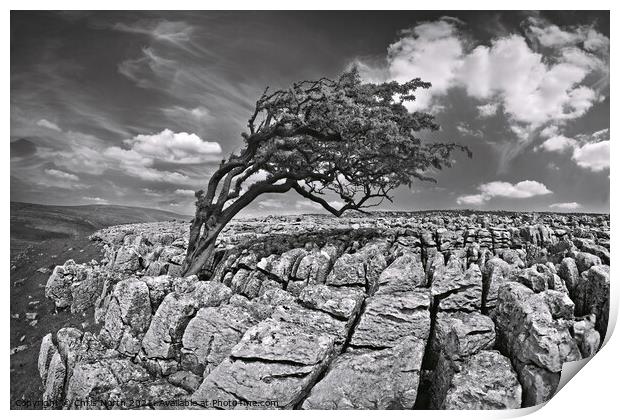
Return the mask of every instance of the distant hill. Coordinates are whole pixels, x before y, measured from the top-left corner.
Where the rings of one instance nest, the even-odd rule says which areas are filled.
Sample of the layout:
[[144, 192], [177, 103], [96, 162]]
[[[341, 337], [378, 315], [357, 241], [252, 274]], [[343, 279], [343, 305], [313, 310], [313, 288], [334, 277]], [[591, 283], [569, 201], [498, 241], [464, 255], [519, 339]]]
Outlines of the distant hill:
[[108, 205], [56, 206], [16, 202], [11, 202], [10, 226], [11, 230], [11, 249], [20, 248], [30, 242], [38, 242], [49, 239], [72, 238], [80, 235], [89, 234], [104, 227], [121, 224], [164, 221], [171, 220], [190, 220], [189, 216], [181, 215], [171, 212], [153, 209], [135, 207]]

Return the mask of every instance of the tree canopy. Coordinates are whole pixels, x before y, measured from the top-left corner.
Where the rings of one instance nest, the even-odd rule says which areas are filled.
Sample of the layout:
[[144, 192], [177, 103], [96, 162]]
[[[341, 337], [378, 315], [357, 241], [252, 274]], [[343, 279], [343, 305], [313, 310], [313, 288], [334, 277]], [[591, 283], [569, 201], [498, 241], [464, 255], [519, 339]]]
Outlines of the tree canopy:
[[[222, 162], [209, 181], [206, 190], [197, 191], [196, 216], [192, 223], [186, 267], [186, 271], [195, 272], [196, 260], [208, 250], [213, 248], [217, 235], [230, 219], [259, 196], [266, 193], [282, 193], [292, 190], [338, 217], [348, 210], [362, 210], [391, 199], [391, 191], [402, 185], [410, 186], [414, 180], [435, 181], [427, 172], [432, 168], [439, 170], [452, 164], [452, 151], [461, 150], [472, 156], [468, 148], [455, 143], [426, 143], [416, 136], [421, 130], [439, 130], [432, 114], [407, 111], [406, 102], [415, 101], [415, 90], [430, 88], [430, 84], [417, 78], [407, 82], [363, 83], [356, 69], [352, 69], [335, 80], [325, 78], [294, 83], [290, 88], [271, 92], [267, 88], [257, 102], [243, 134], [244, 144], [240, 151]], [[330, 203], [330, 198], [335, 196], [344, 204], [338, 208]]]

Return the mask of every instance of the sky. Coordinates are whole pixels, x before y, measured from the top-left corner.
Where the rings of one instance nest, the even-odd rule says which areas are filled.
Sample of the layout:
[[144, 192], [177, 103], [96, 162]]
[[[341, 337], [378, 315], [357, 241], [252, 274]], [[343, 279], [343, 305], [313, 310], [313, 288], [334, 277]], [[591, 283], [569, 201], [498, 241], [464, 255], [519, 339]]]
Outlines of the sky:
[[[266, 87], [281, 89], [296, 81], [336, 76], [356, 65], [364, 81], [377, 83], [392, 80], [402, 82], [418, 77], [433, 84], [406, 107], [435, 114], [441, 130], [419, 135], [427, 141], [458, 142], [472, 149], [473, 158], [456, 154], [453, 167], [432, 174], [438, 183], [417, 182], [394, 192], [393, 202], [379, 208], [391, 210], [454, 209], [609, 212], [609, 12], [354, 11], [319, 12], [11, 12], [11, 200], [55, 205], [112, 204], [157, 208], [184, 214], [193, 214], [194, 191], [203, 188], [220, 161], [242, 147], [242, 136], [255, 102]], [[322, 210], [293, 193], [265, 195], [248, 207], [243, 214], [316, 213]]]

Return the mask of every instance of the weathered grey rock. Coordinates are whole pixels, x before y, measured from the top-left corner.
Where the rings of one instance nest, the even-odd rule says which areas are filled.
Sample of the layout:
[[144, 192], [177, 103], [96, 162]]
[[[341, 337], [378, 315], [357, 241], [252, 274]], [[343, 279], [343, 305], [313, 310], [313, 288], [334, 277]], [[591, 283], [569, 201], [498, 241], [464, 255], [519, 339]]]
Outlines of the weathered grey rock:
[[505, 262], [514, 267], [519, 268], [525, 268], [525, 264], [522, 259], [525, 258], [525, 255], [519, 253], [519, 250], [510, 249], [506, 249], [501, 252], [501, 257]]
[[223, 360], [228, 357], [233, 346], [237, 344], [245, 331], [258, 322], [258, 318], [248, 309], [244, 305], [232, 303], [216, 307], [201, 308], [190, 322], [185, 330], [182, 341], [183, 347], [181, 351], [183, 368], [200, 375], [204, 372], [208, 373]]
[[232, 295], [232, 291], [227, 287], [219, 282], [205, 281], [197, 281], [194, 283], [195, 287], [188, 290], [195, 302], [196, 308], [204, 307], [217, 306], [224, 302], [227, 302]]
[[415, 403], [418, 389], [420, 370], [425, 347], [425, 341], [415, 338], [405, 338], [392, 348], [377, 351], [357, 350], [349, 351], [341, 355], [333, 362], [324, 378], [312, 388], [310, 394], [301, 407], [307, 409], [411, 409]]
[[71, 293], [72, 297], [71, 310], [72, 313], [82, 313], [90, 309], [95, 303], [102, 291], [105, 282], [112, 274], [98, 267], [92, 267], [84, 266], [82, 270], [81, 276], [75, 279], [71, 286]]
[[387, 265], [383, 252], [384, 252], [388, 244], [381, 242], [368, 244], [353, 254], [343, 254], [335, 263], [332, 270], [327, 277], [326, 284], [336, 286], [357, 286], [364, 287], [371, 293], [375, 292], [380, 275]]
[[299, 297], [301, 304], [309, 308], [326, 312], [338, 318], [345, 320], [351, 319], [359, 310], [364, 299], [364, 292], [361, 288], [343, 287], [339, 288], [316, 284], [317, 285], [310, 285], [304, 288]]
[[115, 377], [107, 368], [103, 362], [78, 364], [73, 371], [72, 378], [68, 385], [66, 398], [70, 402], [79, 399], [85, 400], [87, 398], [102, 398], [110, 391], [115, 388], [118, 384]]
[[[164, 400], [168, 401], [188, 395], [186, 391], [164, 381], [154, 381], [145, 369], [127, 359], [117, 359], [113, 358], [98, 361], [78, 363], [75, 368], [71, 379], [68, 384], [66, 397], [69, 403], [68, 408], [93, 408], [86, 406], [80, 407], [79, 402], [89, 399], [108, 404], [98, 408], [136, 408], [135, 404], [141, 402], [144, 407]], [[134, 401], [133, 407], [127, 407], [128, 401]]]
[[463, 270], [464, 262], [452, 254], [445, 267], [440, 267], [434, 273], [431, 288], [432, 295], [439, 303], [438, 307], [440, 311], [458, 310], [463, 311], [471, 311], [480, 310], [482, 303], [482, 274], [477, 264], [471, 264], [467, 271]]
[[544, 403], [552, 398], [556, 391], [559, 384], [560, 377], [560, 373], [548, 371], [533, 364], [527, 364], [517, 369], [519, 378], [522, 385], [523, 394], [522, 397], [522, 407], [529, 407]]
[[232, 293], [229, 288], [220, 283], [198, 281], [194, 275], [193, 277], [177, 279], [174, 284], [174, 291], [166, 296], [152, 319], [149, 328], [143, 338], [142, 346], [148, 358], [168, 359], [177, 355], [180, 345], [181, 338], [187, 324], [199, 308], [213, 306], [218, 306], [229, 299]]
[[515, 266], [510, 264], [504, 260], [496, 257], [494, 257], [489, 259], [484, 267], [483, 278], [483, 307], [486, 311], [490, 311], [494, 309], [496, 305], [499, 288], [511, 278], [516, 270]]
[[115, 258], [113, 262], [113, 269], [120, 272], [124, 272], [128, 273], [138, 271], [141, 267], [140, 261], [145, 250], [145, 249], [140, 242], [140, 237], [135, 240], [133, 244], [123, 245], [117, 250]]
[[331, 264], [329, 255], [327, 255], [321, 251], [315, 250], [302, 258], [295, 274], [295, 278], [302, 281], [306, 284], [321, 284], [325, 283]]
[[251, 275], [251, 271], [244, 268], [240, 268], [234, 275], [231, 281], [230, 286], [233, 293], [241, 293], [244, 289]]
[[425, 270], [427, 277], [427, 284], [430, 284], [436, 271], [445, 266], [445, 260], [443, 254], [439, 253], [435, 248], [426, 248], [427, 256], [427, 261], [426, 265]]
[[392, 284], [396, 282], [411, 285], [412, 287], [421, 286], [425, 286], [426, 281], [419, 255], [409, 252], [398, 257], [380, 274], [378, 282], [380, 287], [388, 282]]
[[49, 401], [61, 399], [64, 387], [67, 370], [59, 352], [55, 352], [50, 362], [45, 383], [43, 395], [43, 400]]
[[604, 264], [609, 265], [610, 261], [610, 255], [609, 250], [604, 247], [600, 245], [595, 244], [594, 241], [580, 238], [576, 238], [575, 243], [582, 251], [587, 253], [592, 254], [600, 258], [601, 262]]
[[601, 340], [604, 340], [607, 331], [609, 315], [610, 287], [609, 266], [605, 265], [596, 265], [583, 272], [575, 291], [575, 314], [579, 316], [594, 314], [596, 317], [596, 328], [601, 336]]
[[178, 264], [174, 264], [170, 263], [166, 272], [166, 274], [172, 277], [179, 277], [183, 275], [183, 269], [182, 265]]
[[387, 262], [384, 255], [388, 248], [388, 243], [379, 241], [374, 243], [368, 244], [358, 252], [364, 255], [365, 261], [365, 267], [366, 287], [369, 293], [374, 293], [377, 287], [380, 276], [387, 266]]
[[562, 367], [565, 362], [578, 360], [582, 357], [579, 348], [579, 342], [570, 335], [571, 320], [561, 317], [566, 316], [572, 318], [572, 303], [566, 295], [557, 291], [549, 290], [537, 294], [522, 284], [511, 282], [500, 288], [498, 303], [495, 319], [500, 348], [510, 357], [517, 370], [523, 389], [523, 398], [525, 406], [541, 403], [551, 397], [556, 389]]
[[261, 319], [265, 319], [272, 313], [274, 308], [282, 305], [287, 306], [293, 305], [295, 301], [295, 297], [286, 291], [278, 288], [272, 288], [266, 290], [256, 299], [252, 301], [257, 312], [262, 313], [260, 317]]
[[134, 278], [130, 278], [119, 282], [114, 289], [113, 298], [108, 307], [103, 328], [101, 332], [101, 338], [106, 345], [128, 355], [135, 355], [139, 352], [142, 339], [150, 324], [151, 318], [151, 303], [148, 286], [145, 282]]
[[[485, 375], [482, 366], [503, 364], [483, 356], [493, 345], [493, 325], [479, 310], [497, 320], [497, 345], [510, 359], [523, 385], [524, 405], [545, 401], [555, 392], [562, 363], [594, 354], [600, 345], [598, 312], [607, 313], [608, 300], [592, 297], [605, 293], [605, 276], [597, 272], [609, 254], [609, 226], [604, 217], [523, 214], [505, 215], [426, 214], [401, 216], [346, 216], [341, 219], [312, 216], [293, 221], [285, 217], [235, 221], [223, 232], [217, 246], [217, 265], [212, 281], [178, 277], [187, 245], [186, 224], [171, 231], [151, 231], [148, 225], [116, 227], [99, 239], [105, 243], [107, 269], [92, 263], [65, 282], [57, 280], [57, 296], [70, 290], [67, 300], [73, 311], [89, 307], [101, 278], [87, 275], [98, 270], [105, 277], [95, 304], [96, 320], [105, 324], [98, 337], [104, 340], [109, 331], [117, 331], [110, 350], [93, 335], [76, 330], [61, 332], [57, 351], [51, 336], [43, 340], [39, 363], [45, 389], [50, 377], [77, 395], [114, 401], [142, 398], [145, 408], [160, 408], [154, 401], [195, 392], [194, 398], [219, 399], [239, 408], [248, 400], [277, 398], [280, 407], [297, 408], [412, 408], [420, 379], [424, 390], [417, 402], [422, 407], [430, 395], [444, 408], [491, 408], [518, 405], [508, 379], [492, 385], [494, 374]], [[419, 290], [424, 285], [433, 289], [434, 334], [420, 373], [421, 353], [400, 349], [411, 341], [424, 343], [430, 331], [430, 290]], [[50, 378], [50, 394], [66, 396]], [[56, 354], [59, 364], [50, 375], [50, 367]], [[519, 279], [534, 290], [510, 282]], [[499, 297], [508, 286], [512, 297]], [[442, 354], [438, 361], [431, 360], [433, 352]], [[420, 261], [426, 261], [426, 273], [422, 272]], [[107, 279], [110, 270], [122, 270]], [[145, 331], [153, 336], [144, 341]], [[439, 392], [427, 393], [428, 386]], [[499, 366], [493, 372], [506, 372]]]
[[149, 328], [143, 337], [142, 346], [148, 358], [157, 358], [166, 359], [176, 356], [176, 351], [175, 344], [181, 340], [183, 332], [188, 322], [194, 315], [197, 309], [195, 300], [192, 295], [183, 293], [173, 292], [165, 297], [151, 321]]
[[577, 342], [583, 358], [591, 357], [597, 352], [600, 346], [601, 340], [599, 332], [595, 330], [596, 316], [592, 314], [577, 321], [573, 324], [573, 334]]
[[158, 261], [153, 261], [148, 264], [144, 274], [148, 276], [156, 277], [165, 274], [167, 271], [167, 266], [164, 264]]
[[40, 348], [38, 359], [38, 369], [41, 379], [44, 385], [46, 382], [48, 369], [52, 359], [54, 355], [58, 353], [58, 351], [52, 340], [52, 335], [53, 334], [49, 333], [43, 337]]
[[601, 265], [602, 263], [601, 259], [597, 256], [586, 252], [577, 252], [573, 254], [578, 269], [580, 273], [581, 273], [591, 268], [592, 266]]
[[430, 293], [424, 289], [419, 289], [414, 291], [390, 294], [378, 294], [366, 300], [366, 307], [352, 336], [350, 344], [357, 347], [381, 348], [392, 347], [405, 337], [414, 337], [427, 340], [430, 327], [430, 315], [428, 310], [430, 303]]
[[347, 333], [347, 324], [323, 312], [313, 311], [294, 304], [288, 306], [281, 306], [273, 312], [272, 317], [263, 321], [246, 331], [241, 340], [231, 351], [231, 357], [226, 359], [210, 372], [192, 398], [196, 401], [209, 401], [213, 399], [224, 398], [234, 401], [242, 401], [277, 400], [279, 408], [292, 408], [302, 399], [321, 373], [342, 347]]
[[264, 272], [257, 270], [251, 271], [251, 273], [245, 284], [244, 288], [239, 292], [249, 298], [253, 298], [259, 295], [263, 282], [267, 280], [267, 276]]
[[558, 318], [570, 320], [574, 318], [575, 307], [574, 303], [566, 293], [554, 290], [547, 290], [540, 293], [546, 304], [553, 319], [558, 319]]
[[[560, 304], [550, 309], [549, 304], [549, 292], [536, 294], [523, 285], [512, 282], [503, 286], [500, 290], [495, 321], [500, 345], [512, 359], [524, 363], [532, 363], [551, 372], [560, 372], [564, 362], [581, 359], [577, 344], [570, 334], [568, 324], [556, 318], [566, 312]], [[568, 304], [571, 299], [561, 301]]]
[[146, 283], [148, 288], [151, 305], [151, 309], [155, 310], [159, 307], [165, 296], [172, 291], [173, 287], [173, 278], [167, 275], [163, 275], [154, 277], [151, 277], [147, 275], [141, 279]]
[[94, 317], [95, 323], [100, 324], [104, 322], [107, 311], [110, 303], [113, 297], [113, 292], [118, 279], [115, 278], [109, 278], [104, 282], [100, 296], [97, 299], [94, 306]]
[[73, 260], [68, 260], [64, 265], [55, 267], [52, 274], [49, 278], [46, 284], [45, 293], [46, 297], [53, 300], [57, 308], [64, 308], [70, 306], [72, 302], [71, 286], [77, 273], [77, 266]]
[[558, 275], [563, 279], [566, 286], [570, 294], [574, 297], [574, 292], [577, 285], [579, 281], [579, 271], [577, 267], [576, 263], [574, 259], [570, 257], [562, 258], [558, 271]]
[[301, 260], [308, 252], [302, 248], [296, 248], [283, 253], [278, 260], [274, 262], [271, 269], [271, 273], [277, 277], [283, 282], [287, 282], [291, 276], [295, 275], [298, 266]]
[[355, 254], [343, 254], [335, 263], [332, 270], [329, 274], [326, 281], [326, 285], [343, 286], [358, 286], [362, 287], [366, 286], [366, 275], [364, 263], [364, 255], [357, 253]]
[[[297, 405], [315, 383], [320, 373], [324, 371], [328, 361], [313, 366], [281, 363], [271, 363], [260, 361], [232, 360], [227, 358], [209, 374], [191, 398], [197, 404], [210, 403], [214, 400], [227, 402], [227, 405], [220, 407], [226, 409], [238, 408], [253, 409], [291, 409]], [[277, 405], [273, 406], [252, 407], [251, 405], [243, 405], [243, 401], [275, 401]]]
[[56, 307], [61, 309], [71, 306], [71, 313], [82, 313], [90, 309], [96, 302], [101, 293], [106, 281], [115, 275], [97, 265], [77, 264], [72, 260], [68, 260], [63, 266], [56, 266], [48, 280], [46, 286], [46, 297], [54, 301]]
[[518, 272], [514, 278], [514, 280], [526, 286], [535, 292], [540, 292], [545, 290], [554, 288], [554, 281], [553, 272], [551, 272], [550, 268], [544, 264], [536, 264], [533, 266], [525, 269]]
[[448, 312], [439, 312], [436, 316], [434, 332], [431, 338], [431, 345], [428, 357], [430, 365], [434, 366], [437, 362], [439, 356], [442, 352], [450, 360], [459, 360], [475, 354], [481, 350], [490, 349], [494, 348], [496, 336], [494, 323], [489, 317], [476, 312], [456, 312], [452, 313]]
[[67, 369], [67, 377], [69, 378], [74, 367], [81, 357], [82, 355], [81, 346], [83, 334], [82, 331], [72, 327], [66, 327], [59, 330], [56, 335], [57, 347], [61, 357]]
[[235, 358], [241, 358], [253, 360], [257, 359], [270, 362], [313, 365], [327, 359], [335, 346], [335, 338], [329, 334], [317, 335], [315, 331], [309, 331], [296, 324], [281, 322], [272, 319], [263, 321], [258, 325], [252, 328], [243, 336], [241, 340], [232, 350], [231, 355]]
[[289, 281], [288, 285], [287, 283], [286, 291], [292, 294], [293, 296], [298, 297], [307, 285], [307, 281]]
[[160, 251], [158, 259], [163, 263], [170, 262], [174, 261], [174, 258], [184, 254], [184, 249], [174, 246], [163, 246]]
[[185, 371], [179, 371], [170, 375], [167, 379], [171, 384], [184, 389], [189, 392], [192, 393], [199, 387], [202, 381], [202, 377], [191, 372]]
[[451, 377], [450, 386], [438, 406], [439, 409], [462, 410], [489, 410], [512, 409], [520, 408], [522, 393], [521, 386], [509, 360], [496, 351], [484, 350], [468, 358]]

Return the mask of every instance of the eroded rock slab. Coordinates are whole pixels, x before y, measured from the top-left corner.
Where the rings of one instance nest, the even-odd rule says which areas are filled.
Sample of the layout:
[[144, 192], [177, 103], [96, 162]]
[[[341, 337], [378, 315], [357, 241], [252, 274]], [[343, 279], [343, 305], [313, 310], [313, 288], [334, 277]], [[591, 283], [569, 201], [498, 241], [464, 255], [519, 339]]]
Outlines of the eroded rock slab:
[[437, 396], [436, 408], [452, 410], [499, 410], [520, 408], [522, 401], [522, 388], [508, 358], [495, 351], [484, 350], [468, 358], [456, 367], [450, 378], [449, 383], [444, 395]]
[[316, 385], [312, 389], [309, 396], [303, 403], [302, 408], [307, 409], [411, 409], [415, 403], [418, 389], [420, 369], [425, 347], [425, 341], [417, 338], [403, 338], [400, 343], [391, 348], [376, 351], [356, 350], [349, 351], [341, 355], [333, 362], [324, 378]]
[[424, 340], [428, 339], [430, 324], [430, 314], [428, 309], [430, 304], [430, 292], [425, 289], [416, 289], [418, 290], [396, 293], [377, 294], [366, 300], [366, 306], [351, 338], [350, 344], [355, 347], [382, 348], [393, 347], [404, 337], [414, 337]]

